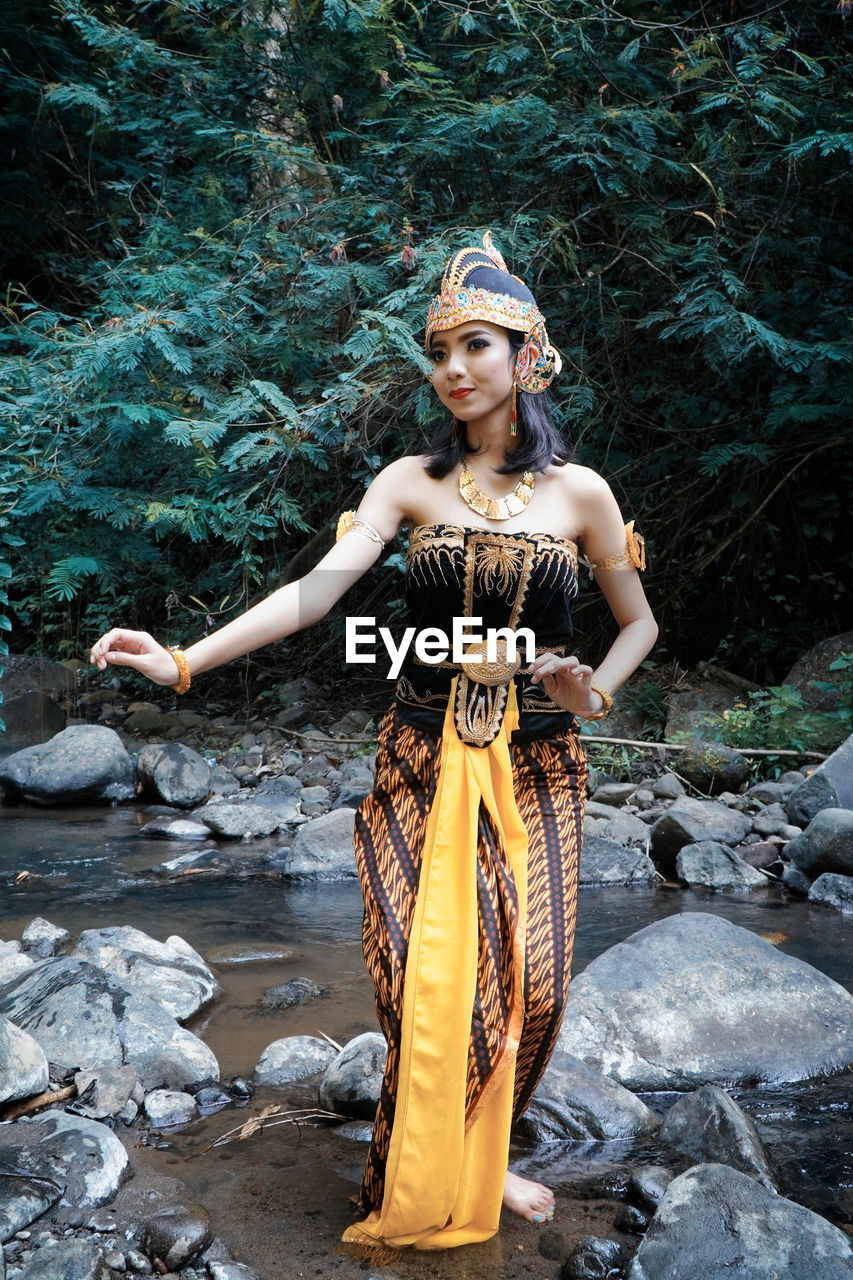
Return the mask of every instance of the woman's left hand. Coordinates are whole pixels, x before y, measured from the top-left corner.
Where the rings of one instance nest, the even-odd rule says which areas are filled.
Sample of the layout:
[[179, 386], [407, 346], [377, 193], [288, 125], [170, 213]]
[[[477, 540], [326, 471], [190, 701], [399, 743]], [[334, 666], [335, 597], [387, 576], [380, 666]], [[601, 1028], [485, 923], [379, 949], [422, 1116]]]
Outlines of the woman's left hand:
[[564, 710], [583, 717], [595, 714], [603, 708], [604, 701], [598, 693], [592, 690], [593, 668], [584, 664], [574, 655], [563, 657], [550, 653], [546, 653], [537, 657], [530, 665], [533, 683], [542, 683], [544, 689], [555, 703]]

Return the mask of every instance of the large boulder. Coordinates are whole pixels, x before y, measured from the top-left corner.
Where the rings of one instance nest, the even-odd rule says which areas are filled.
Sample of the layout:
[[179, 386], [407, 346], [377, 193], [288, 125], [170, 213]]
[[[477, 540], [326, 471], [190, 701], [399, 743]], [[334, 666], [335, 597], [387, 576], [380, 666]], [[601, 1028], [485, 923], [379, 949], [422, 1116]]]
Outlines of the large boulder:
[[[0, 1244], [7, 1242], [19, 1231], [25, 1228], [58, 1201], [64, 1190], [64, 1185], [55, 1172], [49, 1155], [38, 1148], [14, 1145], [21, 1140], [22, 1129], [18, 1126], [8, 1125], [0, 1128]], [[0, 1280], [4, 1273], [0, 1266]]]
[[825, 872], [853, 875], [853, 810], [840, 808], [825, 808], [818, 812], [805, 830], [786, 844], [786, 857], [806, 875], [813, 879]]
[[22, 1268], [15, 1272], [15, 1280], [114, 1280], [115, 1274], [107, 1265], [101, 1245], [93, 1241], [78, 1239], [62, 1240], [50, 1239], [25, 1259]]
[[118, 734], [105, 726], [77, 725], [64, 730], [43, 744], [27, 748], [10, 755], [0, 765], [0, 783], [12, 796], [47, 805], [92, 802], [112, 802], [130, 799], [137, 793], [133, 764]]
[[687, 796], [677, 798], [670, 808], [654, 825], [651, 832], [653, 856], [672, 869], [679, 850], [686, 845], [707, 841], [713, 841], [731, 846], [739, 844], [751, 830], [751, 819], [719, 802], [698, 800]]
[[193, 816], [195, 820], [206, 825], [214, 833], [224, 839], [251, 839], [270, 835], [278, 829], [282, 822], [282, 816], [277, 809], [252, 802], [229, 803], [226, 799], [210, 803], [194, 811]]
[[129, 990], [153, 1000], [180, 1022], [185, 1022], [214, 1000], [222, 989], [203, 958], [183, 939], [175, 934], [162, 943], [130, 925], [83, 931], [73, 955], [95, 965], [113, 975]]
[[795, 825], [806, 827], [821, 810], [832, 808], [853, 809], [853, 735], [851, 735], [801, 783], [787, 796], [786, 811], [790, 821]]
[[199, 753], [177, 742], [166, 744], [152, 744], [145, 747], [138, 754], [137, 767], [140, 783], [165, 803], [183, 808], [188, 808], [200, 804], [210, 793], [211, 766]]
[[281, 862], [283, 876], [314, 879], [338, 879], [356, 876], [356, 868], [353, 845], [355, 809], [339, 808], [309, 821], [297, 831], [289, 851]]
[[720, 1280], [721, 1276], [737, 1280], [850, 1280], [853, 1275], [853, 1247], [847, 1235], [809, 1210], [771, 1192], [749, 1176], [720, 1164], [703, 1164], [690, 1169], [669, 1184], [647, 1234], [637, 1250], [627, 1273], [629, 1280]]
[[743, 755], [734, 749], [718, 742], [708, 741], [698, 741], [689, 745], [687, 749], [679, 755], [678, 766], [679, 773], [698, 790], [707, 795], [717, 795], [723, 792], [738, 792], [750, 776], [749, 764]]
[[711, 914], [690, 912], [655, 922], [598, 956], [575, 980], [559, 1040], [561, 1047], [633, 1090], [690, 1090], [708, 1082], [725, 1086], [743, 1082], [792, 1082], [841, 1071], [853, 1065], [853, 996], [813, 967], [781, 952], [753, 933]]
[[519, 1132], [540, 1142], [558, 1140], [587, 1141], [629, 1140], [655, 1132], [661, 1122], [641, 1100], [610, 1078], [592, 1069], [558, 1046], [553, 1054], [531, 1104], [519, 1124]]
[[853, 653], [853, 631], [822, 639], [803, 655], [794, 665], [784, 679], [784, 684], [795, 687], [802, 696], [804, 704], [809, 710], [830, 712], [836, 709], [842, 696], [846, 692], [845, 685], [849, 688], [849, 673], [842, 670], [831, 670], [831, 665], [845, 653]]
[[61, 1074], [101, 1066], [134, 1065], [147, 1091], [161, 1086], [194, 1089], [219, 1081], [219, 1067], [210, 1049], [173, 1019], [159, 1004], [133, 992], [103, 970], [80, 959], [70, 957], [43, 961], [0, 990], [0, 1012], [31, 1034]]
[[4, 697], [3, 718], [5, 730], [0, 736], [0, 754], [7, 755], [47, 741], [66, 727], [67, 718], [64, 709], [45, 693], [31, 691], [12, 697]]
[[648, 883], [658, 878], [654, 865], [646, 853], [637, 849], [630, 849], [615, 841], [594, 835], [585, 837], [582, 845], [579, 875], [579, 883], [581, 887], [596, 885], [620, 885]]
[[748, 890], [767, 886], [767, 879], [756, 869], [743, 860], [732, 848], [716, 841], [707, 840], [683, 846], [676, 857], [676, 871], [679, 878], [689, 885], [708, 887], [715, 890], [726, 889]]
[[258, 1085], [278, 1086], [304, 1078], [325, 1070], [338, 1057], [338, 1051], [327, 1040], [305, 1035], [296, 1035], [282, 1038], [273, 1042], [262, 1052], [254, 1071], [254, 1082]]
[[28, 1034], [0, 1014], [0, 1104], [33, 1096], [46, 1090], [49, 1083], [49, 1072], [47, 1060], [40, 1045]]
[[808, 897], [810, 901], [833, 907], [843, 911], [853, 911], [853, 876], [848, 876], [830, 873], [824, 873], [817, 878], [808, 890]]
[[122, 1183], [130, 1174], [128, 1153], [109, 1127], [96, 1121], [57, 1110], [52, 1110], [0, 1130], [0, 1146], [8, 1163], [12, 1158], [24, 1167], [34, 1168], [33, 1161], [49, 1160], [50, 1179], [63, 1187], [60, 1204], [66, 1207], [90, 1209], [112, 1202]]

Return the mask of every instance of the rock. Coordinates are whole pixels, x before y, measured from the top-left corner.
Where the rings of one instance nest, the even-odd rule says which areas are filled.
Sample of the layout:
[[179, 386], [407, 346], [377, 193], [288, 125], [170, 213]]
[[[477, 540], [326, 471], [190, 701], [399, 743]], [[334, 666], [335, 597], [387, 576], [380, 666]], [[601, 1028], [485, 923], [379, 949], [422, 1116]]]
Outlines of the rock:
[[100, 1247], [92, 1242], [77, 1239], [61, 1241], [51, 1240], [26, 1260], [21, 1270], [16, 1276], [16, 1280], [113, 1280], [112, 1273], [105, 1263]]
[[[4, 1243], [35, 1221], [58, 1201], [63, 1191], [63, 1182], [54, 1175], [50, 1156], [44, 1152], [22, 1146], [5, 1146], [0, 1143], [0, 1243]], [[7, 1137], [19, 1137], [9, 1126]], [[0, 1248], [0, 1260], [4, 1254]]]
[[31, 655], [7, 654], [3, 659], [3, 689], [6, 700], [30, 692], [37, 692], [51, 694], [61, 701], [74, 691], [76, 682], [74, 673], [62, 664], [43, 657]]
[[520, 1122], [520, 1132], [538, 1142], [558, 1140], [585, 1141], [600, 1141], [633, 1139], [656, 1131], [661, 1122], [642, 1101], [611, 1079], [590, 1068], [558, 1046], [554, 1052], [529, 1108]]
[[160, 1087], [191, 1088], [218, 1082], [219, 1067], [210, 1049], [173, 1019], [160, 1005], [129, 990], [103, 970], [74, 957], [42, 961], [0, 991], [0, 1011], [32, 1035], [61, 1074], [98, 1066], [118, 1066], [129, 1063], [135, 1066], [146, 1089]]
[[769, 804], [757, 814], [752, 821], [753, 830], [758, 834], [765, 837], [778, 834], [789, 825], [785, 809], [778, 803]]
[[276, 987], [268, 989], [261, 998], [260, 1003], [263, 1008], [281, 1010], [297, 1006], [327, 994], [330, 989], [321, 986], [306, 977], [296, 977]]
[[207, 826], [189, 819], [171, 819], [162, 817], [153, 820], [142, 827], [139, 834], [147, 838], [183, 840], [207, 840], [211, 834], [211, 829]]
[[349, 1041], [325, 1071], [319, 1087], [320, 1105], [325, 1109], [349, 1116], [373, 1120], [380, 1094], [387, 1050], [385, 1038], [379, 1032], [366, 1032]]
[[665, 698], [666, 718], [663, 741], [678, 741], [677, 734], [684, 734], [696, 738], [707, 732], [706, 722], [709, 716], [719, 716], [731, 707], [737, 695], [731, 685], [710, 675], [691, 672], [680, 680], [677, 687], [668, 692]]
[[[792, 686], [801, 693], [805, 707], [810, 710], [827, 712], [836, 710], [849, 682], [849, 673], [840, 670], [832, 671], [830, 665], [845, 653], [853, 652], [853, 631], [825, 638], [810, 649], [796, 662], [784, 679], [784, 684]], [[818, 688], [816, 684], [830, 684], [832, 688]]]
[[3, 755], [14, 753], [45, 742], [65, 729], [67, 721], [66, 712], [52, 697], [40, 692], [27, 692], [18, 696], [4, 697], [3, 716], [5, 731], [0, 737], [0, 745]]
[[53, 1179], [65, 1186], [59, 1205], [81, 1209], [91, 1209], [111, 1202], [125, 1179], [130, 1176], [129, 1159], [124, 1147], [107, 1126], [84, 1117], [75, 1116], [62, 1111], [53, 1110], [18, 1122], [27, 1128], [31, 1126], [36, 1137], [37, 1152], [50, 1158]]
[[711, 841], [733, 846], [741, 842], [751, 829], [750, 819], [718, 802], [699, 800], [684, 796], [677, 799], [666, 814], [655, 823], [651, 831], [653, 855], [670, 868], [674, 867], [676, 855], [683, 845]]
[[637, 788], [637, 784], [630, 782], [626, 783], [620, 782], [604, 782], [597, 786], [591, 798], [595, 803], [617, 807], [627, 802], [633, 795]]
[[214, 1230], [209, 1214], [199, 1205], [173, 1205], [144, 1221], [140, 1241], [141, 1250], [155, 1263], [159, 1260], [172, 1270], [180, 1270], [202, 1254], [214, 1240]]
[[586, 807], [587, 815], [596, 819], [596, 834], [623, 845], [637, 844], [647, 849], [650, 839], [650, 827], [638, 817], [608, 805], [600, 805], [595, 802], [589, 802]]
[[747, 794], [750, 799], [754, 799], [767, 806], [783, 802], [793, 789], [793, 784], [785, 785], [778, 781], [766, 780], [760, 781], [749, 788]]
[[[76, 1073], [74, 1082], [79, 1095], [74, 1105], [74, 1112], [94, 1120], [101, 1120], [111, 1117], [122, 1117], [130, 1113], [130, 1122], [134, 1119], [144, 1098], [144, 1092], [136, 1071], [131, 1065], [117, 1067], [103, 1067]], [[127, 1109], [132, 1103], [132, 1115]]]
[[130, 925], [84, 931], [80, 936], [73, 956], [90, 962], [116, 977], [126, 989], [152, 1000], [178, 1021], [185, 1022], [214, 1000], [221, 991], [220, 985], [200, 955], [183, 939], [175, 934], [162, 943]]
[[374, 1124], [366, 1121], [353, 1121], [338, 1125], [335, 1129], [335, 1135], [346, 1140], [355, 1142], [370, 1143], [374, 1130]]
[[708, 795], [717, 795], [723, 792], [738, 792], [749, 777], [749, 763], [737, 750], [720, 743], [711, 741], [697, 741], [679, 755], [678, 766], [679, 772], [696, 789]]
[[853, 876], [828, 873], [822, 873], [808, 889], [808, 900], [843, 910], [853, 910]]
[[195, 1095], [195, 1102], [201, 1114], [206, 1115], [215, 1113], [227, 1106], [231, 1105], [233, 1098], [221, 1088], [211, 1086], [199, 1090]]
[[28, 924], [23, 933], [21, 941], [24, 951], [40, 958], [47, 958], [55, 955], [58, 947], [69, 941], [72, 936], [68, 930], [54, 925], [40, 917], [36, 917]]
[[746, 1175], [720, 1164], [703, 1164], [690, 1169], [670, 1184], [647, 1233], [628, 1268], [628, 1280], [720, 1280], [723, 1275], [741, 1280], [847, 1280], [853, 1272], [853, 1248], [845, 1234], [811, 1211], [771, 1192]]
[[643, 1210], [631, 1204], [623, 1204], [618, 1211], [614, 1220], [614, 1227], [620, 1231], [640, 1235], [645, 1233], [649, 1224], [649, 1215]]
[[825, 808], [818, 812], [803, 832], [786, 844], [786, 856], [806, 875], [812, 879], [824, 872], [834, 872], [843, 875], [853, 875], [853, 810], [840, 808]]
[[851, 735], [800, 784], [790, 794], [786, 803], [786, 809], [789, 820], [795, 825], [806, 828], [819, 811], [830, 808], [853, 809], [853, 735]]
[[209, 847], [199, 850], [192, 850], [150, 868], [150, 874], [160, 878], [176, 881], [190, 875], [197, 877], [201, 875], [212, 878], [245, 876], [258, 868], [255, 860], [248, 861], [242, 856]]
[[673, 1180], [674, 1174], [664, 1166], [642, 1166], [633, 1171], [630, 1178], [628, 1190], [630, 1195], [638, 1202], [641, 1207], [649, 1211], [654, 1212], [659, 1204], [669, 1184]]
[[784, 869], [782, 879], [783, 883], [791, 892], [801, 896], [808, 896], [811, 886], [811, 880], [793, 864], [787, 863]]
[[336, 809], [341, 808], [357, 808], [362, 801], [369, 795], [373, 788], [373, 773], [363, 770], [351, 774], [342, 784], [332, 807]]
[[561, 1280], [607, 1280], [611, 1277], [620, 1273], [623, 1259], [621, 1247], [615, 1241], [593, 1236], [581, 1236], [565, 1261], [560, 1273]]
[[300, 796], [300, 804], [301, 812], [307, 817], [317, 817], [329, 810], [331, 799], [330, 794], [326, 786], [318, 785], [319, 786], [303, 787]]
[[768, 868], [780, 862], [780, 844], [768, 841], [758, 841], [754, 843], [745, 843], [737, 846], [728, 852], [735, 854], [740, 861], [754, 868]]
[[91, 802], [112, 802], [130, 799], [135, 795], [136, 789], [132, 762], [118, 735], [106, 726], [78, 725], [64, 730], [45, 743], [14, 753], [0, 764], [0, 783], [14, 795], [45, 805]]
[[310, 821], [298, 830], [288, 853], [282, 862], [282, 874], [287, 877], [318, 879], [339, 879], [357, 876], [353, 846], [355, 810], [342, 808], [330, 812]]
[[41, 1047], [33, 1037], [0, 1014], [0, 1104], [30, 1097], [47, 1090], [49, 1083], [49, 1072], [47, 1060]]
[[140, 783], [167, 804], [186, 809], [199, 804], [209, 795], [211, 767], [203, 757], [193, 750], [177, 742], [166, 744], [152, 744], [143, 748], [138, 754], [137, 767]]
[[539, 1232], [538, 1249], [540, 1255], [550, 1260], [562, 1262], [567, 1256], [570, 1248], [562, 1231], [552, 1227], [545, 1227]]
[[0, 941], [0, 986], [9, 982], [22, 973], [32, 968], [35, 962], [29, 955], [25, 955], [21, 949], [21, 944], [17, 941], [10, 941], [6, 942]]
[[251, 839], [270, 835], [278, 829], [282, 820], [278, 810], [269, 807], [248, 802], [234, 803], [221, 801], [208, 804], [194, 812], [194, 817], [197, 821], [202, 822], [216, 834], [224, 838], [237, 839]]
[[666, 1145], [697, 1162], [724, 1164], [754, 1178], [771, 1191], [777, 1190], [775, 1178], [769, 1164], [755, 1124], [722, 1089], [714, 1085], [707, 1085], [677, 1100], [665, 1115], [659, 1137]]
[[767, 886], [767, 879], [759, 871], [742, 860], [735, 851], [727, 846], [711, 840], [707, 840], [683, 846], [676, 857], [676, 872], [679, 878], [690, 885], [697, 885], [715, 889], [732, 889], [747, 890]]
[[145, 1097], [144, 1112], [151, 1125], [156, 1128], [172, 1128], [186, 1125], [199, 1116], [199, 1109], [192, 1095], [181, 1091], [163, 1090], [153, 1090]]
[[684, 793], [685, 789], [681, 781], [674, 773], [668, 772], [655, 779], [651, 783], [652, 794], [658, 799], [675, 799]]
[[211, 769], [210, 784], [210, 790], [212, 794], [220, 796], [234, 795], [240, 791], [240, 785], [238, 781], [229, 770], [220, 765], [216, 765]]
[[579, 881], [581, 887], [602, 884], [622, 884], [646, 883], [657, 879], [657, 873], [648, 855], [638, 850], [628, 849], [616, 842], [593, 835], [584, 839], [581, 854]]
[[264, 1280], [260, 1273], [247, 1265], [236, 1262], [210, 1262], [207, 1267], [212, 1280]]
[[315, 1037], [300, 1035], [281, 1038], [271, 1043], [262, 1053], [255, 1068], [254, 1075], [254, 1084], [277, 1086], [292, 1082], [326, 1070], [337, 1057], [339, 1051], [326, 1041]]
[[123, 726], [126, 733], [136, 736], [142, 736], [163, 735], [168, 723], [168, 718], [161, 708], [151, 703], [138, 705], [126, 718]]
[[853, 1064], [853, 998], [843, 988], [806, 963], [780, 952], [755, 934], [708, 913], [688, 912], [655, 922], [598, 956], [575, 980], [559, 1040], [561, 1047], [634, 1091], [672, 1089], [685, 1092], [703, 1084], [772, 1083], [792, 1082], [841, 1071]]
[[249, 964], [263, 964], [272, 962], [289, 961], [297, 958], [297, 953], [292, 947], [276, 943], [245, 943], [225, 944], [214, 947], [207, 951], [205, 958], [210, 965], [223, 966], [235, 966]]

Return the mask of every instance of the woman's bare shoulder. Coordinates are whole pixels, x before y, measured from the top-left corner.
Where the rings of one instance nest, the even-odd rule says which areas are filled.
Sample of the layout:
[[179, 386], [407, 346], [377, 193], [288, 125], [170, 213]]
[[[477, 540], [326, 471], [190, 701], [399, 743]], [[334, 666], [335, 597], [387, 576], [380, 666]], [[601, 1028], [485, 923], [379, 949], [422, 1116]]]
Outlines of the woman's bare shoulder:
[[573, 463], [567, 463], [561, 467], [553, 467], [552, 473], [567, 495], [578, 501], [599, 501], [611, 495], [610, 487], [601, 475], [590, 468]]

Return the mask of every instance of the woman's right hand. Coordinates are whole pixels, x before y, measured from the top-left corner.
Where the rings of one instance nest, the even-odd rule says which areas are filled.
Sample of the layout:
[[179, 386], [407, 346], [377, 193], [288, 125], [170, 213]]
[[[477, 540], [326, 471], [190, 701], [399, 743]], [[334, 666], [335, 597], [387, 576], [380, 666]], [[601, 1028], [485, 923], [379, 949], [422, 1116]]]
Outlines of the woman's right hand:
[[103, 672], [108, 665], [129, 667], [139, 672], [157, 685], [171, 686], [179, 681], [180, 673], [175, 660], [171, 653], [147, 633], [114, 628], [101, 637], [93, 646], [90, 655], [91, 663]]

